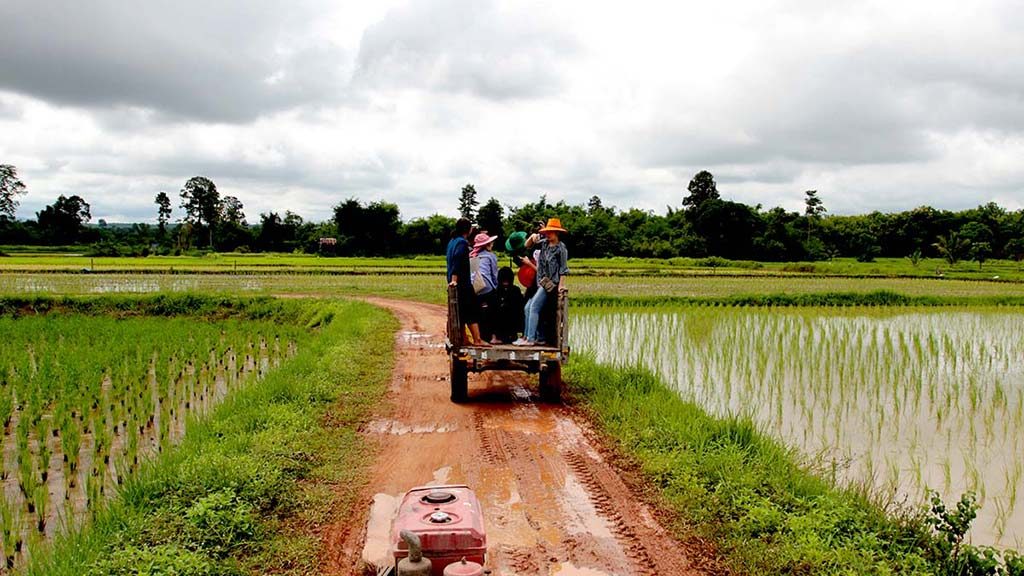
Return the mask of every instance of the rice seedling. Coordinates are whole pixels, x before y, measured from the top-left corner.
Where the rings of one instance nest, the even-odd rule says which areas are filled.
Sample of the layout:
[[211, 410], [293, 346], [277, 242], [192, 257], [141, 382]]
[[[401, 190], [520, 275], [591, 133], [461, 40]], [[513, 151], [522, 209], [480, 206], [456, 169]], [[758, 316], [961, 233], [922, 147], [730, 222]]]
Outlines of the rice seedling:
[[[881, 492], [924, 503], [928, 486], [943, 486], [944, 496], [956, 498], [966, 487], [977, 491], [982, 505], [971, 535], [975, 542], [1008, 545], [1024, 533], [1024, 510], [1017, 510], [1015, 494], [1024, 462], [1024, 383], [1024, 341], [1018, 333], [1024, 314], [1010, 309], [851, 308], [755, 309], [691, 306], [654, 308], [611, 308], [577, 311], [573, 318], [573, 344], [600, 362], [650, 368], [673, 386], [684, 400], [695, 402], [717, 417], [750, 417], [762, 428], [808, 455], [825, 454], [851, 464], [836, 471], [841, 482], [858, 485], [868, 480]], [[829, 470], [826, 459], [820, 469]]]

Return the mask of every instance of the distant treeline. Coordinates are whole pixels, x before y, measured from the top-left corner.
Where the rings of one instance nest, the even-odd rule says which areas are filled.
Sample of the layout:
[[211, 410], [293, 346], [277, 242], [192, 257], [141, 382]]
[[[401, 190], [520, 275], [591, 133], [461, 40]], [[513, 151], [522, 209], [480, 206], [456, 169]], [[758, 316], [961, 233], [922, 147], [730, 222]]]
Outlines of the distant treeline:
[[[704, 170], [692, 179], [679, 207], [669, 207], [666, 214], [607, 206], [595, 195], [584, 205], [548, 202], [546, 198], [519, 206], [503, 206], [495, 197], [480, 205], [475, 188], [467, 184], [458, 196], [459, 212], [501, 239], [514, 230], [533, 230], [538, 222], [558, 216], [570, 233], [567, 239], [573, 256], [696, 257], [714, 256], [737, 260], [788, 261], [824, 260], [842, 256], [868, 261], [878, 257], [942, 257], [951, 262], [997, 258], [1024, 259], [1024, 210], [1009, 211], [994, 203], [956, 212], [923, 207], [896, 213], [875, 212], [853, 216], [828, 215], [824, 199], [815, 191], [804, 192], [805, 211], [792, 212], [779, 207], [768, 209], [722, 199], [712, 175]], [[62, 197], [36, 214], [36, 220], [14, 220], [19, 183], [13, 167], [0, 165], [0, 190], [16, 190], [0, 198], [0, 211], [0, 244], [41, 245], [88, 245], [95, 255], [124, 255], [184, 253], [200, 250], [297, 252], [365, 256], [442, 254], [456, 219], [442, 214], [402, 221], [398, 205], [385, 201], [365, 203], [353, 198], [335, 205], [331, 220], [313, 223], [290, 211], [260, 213], [259, 223], [248, 223], [241, 202], [233, 196], [221, 196], [212, 181], [204, 177], [190, 178], [180, 192], [180, 217], [173, 223], [170, 197], [162, 191], [154, 198], [159, 224], [92, 225], [88, 202], [78, 196]]]

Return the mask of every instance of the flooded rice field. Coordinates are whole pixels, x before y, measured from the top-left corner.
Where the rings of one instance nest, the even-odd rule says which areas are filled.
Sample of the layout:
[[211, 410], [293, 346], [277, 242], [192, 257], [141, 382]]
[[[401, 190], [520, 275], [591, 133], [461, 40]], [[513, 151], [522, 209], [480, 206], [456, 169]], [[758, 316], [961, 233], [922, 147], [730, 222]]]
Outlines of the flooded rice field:
[[768, 433], [799, 449], [817, 469], [843, 483], [866, 484], [884, 501], [922, 503], [929, 488], [952, 500], [968, 489], [976, 492], [981, 508], [971, 534], [974, 543], [1024, 548], [1024, 504], [1017, 499], [1024, 479], [1024, 312], [1001, 309], [868, 309], [846, 310], [815, 308], [784, 310], [697, 307], [655, 311], [620, 309], [577, 313], [572, 321], [574, 346], [604, 363], [643, 366], [654, 371], [689, 400], [718, 416], [737, 415], [750, 417]]

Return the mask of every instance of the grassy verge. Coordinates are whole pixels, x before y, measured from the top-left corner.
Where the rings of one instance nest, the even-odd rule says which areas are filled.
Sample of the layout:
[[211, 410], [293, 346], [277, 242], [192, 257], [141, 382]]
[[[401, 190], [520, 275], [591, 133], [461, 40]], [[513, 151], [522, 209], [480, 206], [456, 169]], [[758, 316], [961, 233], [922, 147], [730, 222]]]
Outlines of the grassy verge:
[[[645, 370], [605, 368], [585, 358], [578, 358], [566, 369], [571, 391], [597, 425], [625, 455], [636, 462], [643, 478], [651, 482], [662, 505], [671, 513], [678, 536], [697, 534], [715, 543], [728, 567], [742, 574], [1024, 574], [1024, 560], [1010, 552], [1001, 562], [995, 552], [964, 547], [959, 526], [970, 523], [970, 502], [953, 512], [938, 507], [929, 518], [922, 512], [885, 510], [865, 492], [837, 487], [816, 474], [800, 456], [759, 431], [749, 420], [712, 418], [698, 406], [681, 400], [677, 394]], [[985, 562], [986, 553], [992, 558], [991, 566], [973, 564]]]
[[[320, 539], [313, 531], [355, 503], [365, 463], [365, 448], [356, 430], [382, 396], [392, 366], [394, 320], [386, 312], [362, 303], [302, 302], [287, 305], [302, 308], [303, 316], [320, 334], [295, 357], [257, 383], [233, 393], [205, 419], [190, 422], [183, 442], [143, 467], [85, 527], [58, 538], [49, 549], [34, 555], [21, 573], [32, 575], [122, 575], [315, 574]], [[123, 300], [106, 299], [113, 305]]]

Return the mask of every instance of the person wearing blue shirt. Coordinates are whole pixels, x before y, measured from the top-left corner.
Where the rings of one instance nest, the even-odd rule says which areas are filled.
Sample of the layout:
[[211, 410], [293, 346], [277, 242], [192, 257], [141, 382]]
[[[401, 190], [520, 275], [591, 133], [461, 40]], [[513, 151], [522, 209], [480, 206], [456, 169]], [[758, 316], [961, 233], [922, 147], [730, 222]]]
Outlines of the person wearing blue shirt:
[[457, 222], [446, 251], [447, 271], [447, 278], [449, 285], [457, 287], [459, 316], [461, 324], [468, 326], [472, 340], [469, 344], [479, 346], [490, 346], [481, 338], [479, 326], [479, 308], [470, 273], [470, 250], [468, 240], [472, 227], [471, 222], [465, 218], [461, 218]]

